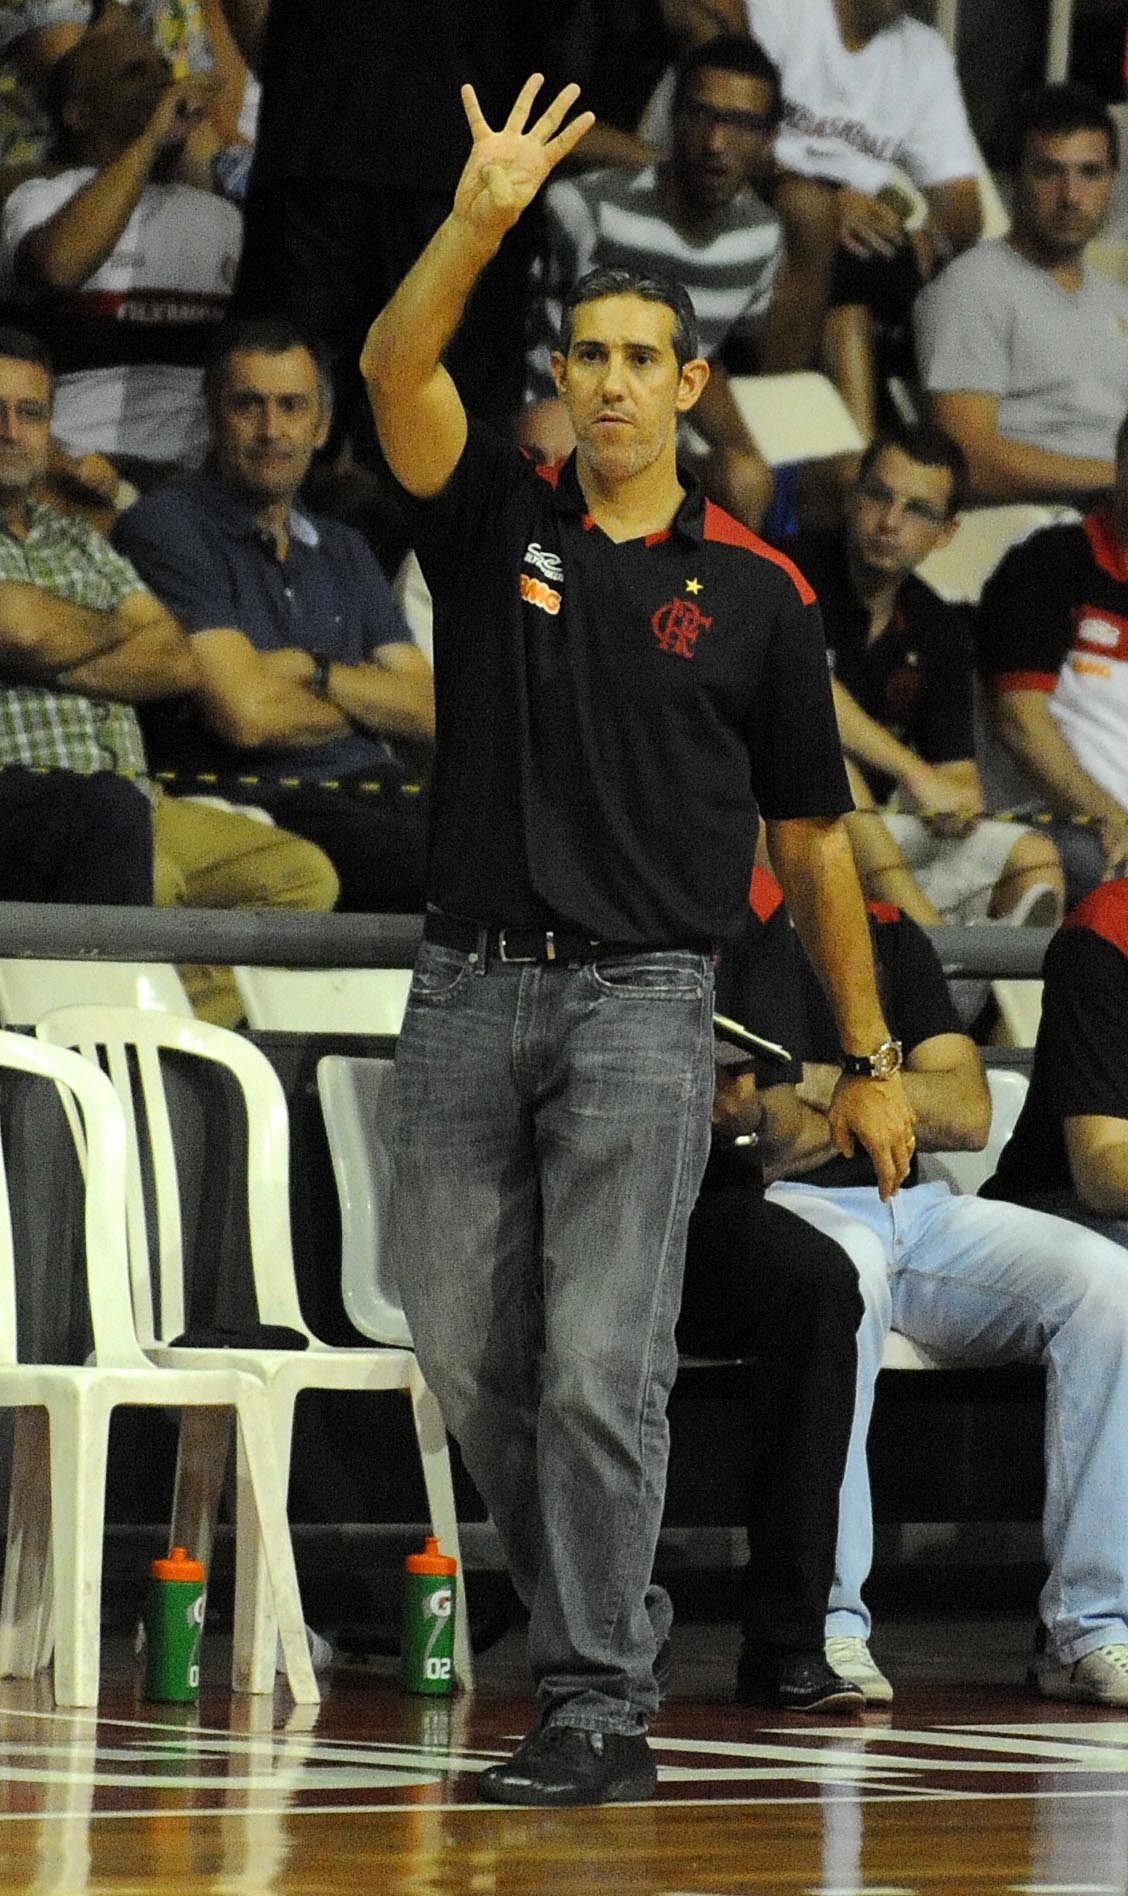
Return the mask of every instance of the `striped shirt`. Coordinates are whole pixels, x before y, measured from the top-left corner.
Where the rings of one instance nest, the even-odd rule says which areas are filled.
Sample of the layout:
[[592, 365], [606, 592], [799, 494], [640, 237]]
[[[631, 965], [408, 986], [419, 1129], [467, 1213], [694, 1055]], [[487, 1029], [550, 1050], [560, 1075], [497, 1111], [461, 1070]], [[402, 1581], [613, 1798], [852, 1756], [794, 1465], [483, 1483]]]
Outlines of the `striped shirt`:
[[[86, 774], [105, 769], [143, 778], [146, 764], [139, 723], [132, 707], [109, 699], [94, 699], [37, 685], [0, 685], [0, 765], [62, 768]], [[146, 590], [135, 569], [84, 521], [33, 501], [28, 534], [22, 541], [0, 524], [0, 580], [25, 582], [89, 610], [110, 611], [129, 593]]]
[[613, 167], [555, 181], [545, 194], [549, 244], [539, 309], [534, 314], [534, 344], [527, 359], [527, 399], [542, 399], [555, 394], [549, 360], [559, 334], [563, 295], [591, 268], [608, 265], [667, 274], [683, 285], [691, 297], [700, 327], [702, 355], [710, 359], [733, 330], [754, 334], [769, 304], [782, 250], [781, 227], [773, 212], [750, 191], [741, 191], [727, 207], [720, 228], [707, 243], [692, 243], [675, 228], [666, 214], [658, 169], [652, 165], [636, 173]]

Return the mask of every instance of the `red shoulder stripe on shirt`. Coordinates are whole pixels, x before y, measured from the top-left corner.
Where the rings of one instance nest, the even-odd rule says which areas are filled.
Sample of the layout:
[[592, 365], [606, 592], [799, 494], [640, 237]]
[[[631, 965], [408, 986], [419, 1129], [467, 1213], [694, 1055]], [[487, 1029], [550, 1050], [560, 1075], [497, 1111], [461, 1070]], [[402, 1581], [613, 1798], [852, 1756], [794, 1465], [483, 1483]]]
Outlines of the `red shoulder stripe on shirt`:
[[1128, 880], [1120, 878], [1098, 886], [1082, 899], [1065, 919], [1064, 928], [1084, 927], [1106, 940], [1128, 959]]
[[759, 921], [766, 923], [782, 904], [783, 896], [780, 885], [769, 871], [756, 866], [752, 870], [749, 892], [749, 904]]
[[778, 566], [790, 576], [804, 605], [815, 603], [816, 594], [797, 566], [786, 556], [771, 546], [708, 499], [705, 504], [704, 539], [742, 547]]
[[994, 674], [990, 681], [992, 688], [999, 693], [1034, 690], [1052, 694], [1056, 687], [1058, 680], [1058, 674], [1028, 671]]
[[1082, 524], [1093, 556], [1099, 567], [1115, 581], [1128, 583], [1128, 559], [1115, 534], [1111, 510], [1107, 503], [1101, 503], [1085, 517]]

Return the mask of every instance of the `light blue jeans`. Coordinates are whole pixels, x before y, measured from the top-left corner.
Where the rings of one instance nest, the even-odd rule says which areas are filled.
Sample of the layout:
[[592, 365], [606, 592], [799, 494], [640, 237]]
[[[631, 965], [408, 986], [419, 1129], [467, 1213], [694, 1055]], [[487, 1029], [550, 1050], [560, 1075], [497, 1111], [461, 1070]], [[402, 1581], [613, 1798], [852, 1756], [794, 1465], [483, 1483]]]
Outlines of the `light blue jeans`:
[[476, 964], [464, 953], [423, 943], [396, 1056], [393, 1219], [397, 1279], [420, 1362], [500, 1536], [515, 1585], [530, 1612], [530, 1658], [543, 1714], [553, 1722], [628, 1734], [643, 1731], [658, 1706], [652, 1661], [671, 1624], [669, 1600], [651, 1581], [668, 1459], [667, 1400], [676, 1370], [674, 1331], [681, 1293], [686, 1229], [708, 1153], [712, 1091], [712, 964], [700, 953], [668, 951], [567, 966]]
[[869, 1637], [870, 1618], [861, 1596], [872, 1558], [872, 1523], [865, 1443], [885, 1335], [891, 1326], [954, 1364], [989, 1365], [1018, 1361], [1042, 1363], [1046, 1369], [1044, 1550], [1051, 1569], [1039, 1603], [1052, 1654], [1066, 1665], [1106, 1643], [1128, 1641], [1128, 1253], [1106, 1238], [1062, 1219], [1020, 1207], [951, 1193], [946, 1183], [927, 1183], [904, 1189], [883, 1206], [875, 1188], [824, 1189], [787, 1182], [771, 1186], [769, 1196], [838, 1239], [858, 1267], [865, 1312], [858, 1334], [858, 1380], [854, 1426], [841, 1494], [835, 1581], [827, 1623], [827, 1633]]

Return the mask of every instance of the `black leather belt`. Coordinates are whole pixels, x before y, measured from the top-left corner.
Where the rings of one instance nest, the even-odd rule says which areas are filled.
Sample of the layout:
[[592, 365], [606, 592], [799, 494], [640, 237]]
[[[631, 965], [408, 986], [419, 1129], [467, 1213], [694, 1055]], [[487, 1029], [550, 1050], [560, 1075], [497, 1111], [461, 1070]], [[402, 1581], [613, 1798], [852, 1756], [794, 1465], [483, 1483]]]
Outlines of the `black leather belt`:
[[563, 963], [590, 962], [616, 956], [631, 956], [652, 952], [669, 952], [675, 947], [688, 947], [690, 951], [712, 954], [712, 944], [630, 943], [591, 939], [572, 931], [497, 928], [430, 911], [424, 918], [423, 936], [425, 940], [465, 953], [474, 953], [506, 963]]

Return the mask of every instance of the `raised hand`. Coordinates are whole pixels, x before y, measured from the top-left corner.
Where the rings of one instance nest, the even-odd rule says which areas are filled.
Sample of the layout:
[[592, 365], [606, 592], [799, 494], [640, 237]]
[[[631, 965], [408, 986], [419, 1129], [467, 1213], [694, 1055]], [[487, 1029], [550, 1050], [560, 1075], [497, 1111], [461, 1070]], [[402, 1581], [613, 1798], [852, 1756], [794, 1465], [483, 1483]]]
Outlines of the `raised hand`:
[[527, 123], [544, 76], [535, 73], [525, 82], [503, 128], [496, 132], [488, 126], [472, 86], [463, 85], [461, 97], [474, 142], [455, 194], [453, 213], [490, 244], [497, 244], [536, 195], [554, 168], [575, 146], [594, 123], [594, 114], [586, 110], [560, 129], [580, 90], [576, 84], [566, 85], [530, 127]]

